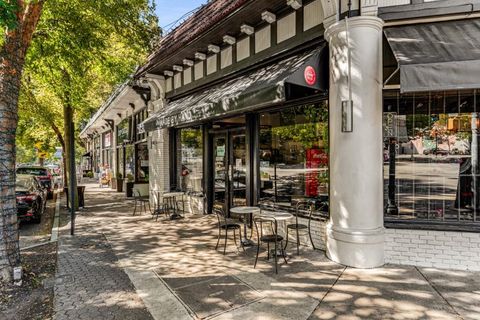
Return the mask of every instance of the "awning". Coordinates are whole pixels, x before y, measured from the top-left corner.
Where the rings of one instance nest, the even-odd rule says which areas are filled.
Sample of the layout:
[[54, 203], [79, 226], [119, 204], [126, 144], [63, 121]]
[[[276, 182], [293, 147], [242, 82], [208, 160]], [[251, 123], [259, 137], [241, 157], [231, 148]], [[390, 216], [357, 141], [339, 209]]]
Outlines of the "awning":
[[276, 103], [284, 102], [292, 99], [327, 91], [328, 85], [328, 49], [325, 44], [320, 47], [285, 59], [278, 62], [239, 76], [228, 81], [171, 102], [160, 112], [153, 115], [139, 125], [139, 130], [151, 131], [156, 129], [192, 123], [211, 118], [224, 116], [242, 111], [253, 110]]
[[480, 88], [480, 19], [471, 19], [401, 26], [385, 28], [384, 33], [398, 62], [400, 70], [400, 84], [401, 92], [451, 90]]
[[86, 153], [81, 156], [83, 157], [91, 157], [91, 152], [89, 151], [90, 152], [86, 152]]

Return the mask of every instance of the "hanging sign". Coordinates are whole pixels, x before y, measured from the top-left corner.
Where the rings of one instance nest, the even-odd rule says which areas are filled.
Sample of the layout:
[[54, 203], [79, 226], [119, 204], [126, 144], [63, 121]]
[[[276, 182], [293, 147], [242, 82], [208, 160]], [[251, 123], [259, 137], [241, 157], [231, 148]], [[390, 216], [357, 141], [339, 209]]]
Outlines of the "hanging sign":
[[317, 76], [316, 75], [315, 69], [311, 66], [307, 66], [304, 71], [304, 78], [307, 84], [310, 85], [314, 85], [316, 81]]
[[397, 137], [397, 113], [395, 112], [384, 112], [383, 115], [383, 133], [384, 139], [387, 138], [393, 138]]

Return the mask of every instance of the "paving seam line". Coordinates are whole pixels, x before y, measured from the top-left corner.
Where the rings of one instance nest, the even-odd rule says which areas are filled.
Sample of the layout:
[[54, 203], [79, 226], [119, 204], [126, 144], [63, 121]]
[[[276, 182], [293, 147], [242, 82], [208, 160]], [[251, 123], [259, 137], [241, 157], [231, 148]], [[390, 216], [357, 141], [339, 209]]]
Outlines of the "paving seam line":
[[193, 310], [181, 299], [180, 298], [174, 291], [162, 278], [157, 272], [156, 270], [151, 270], [158, 278], [171, 293], [184, 307], [191, 317], [193, 319], [198, 319], [198, 318]]
[[341, 273], [339, 274], [337, 278], [331, 286], [330, 286], [325, 294], [319, 302], [317, 306], [313, 311], [310, 316], [314, 314], [314, 313], [320, 306], [323, 301], [326, 297], [331, 291], [336, 284], [342, 276], [348, 267], [345, 266]]
[[460, 319], [464, 319], [450, 302], [446, 299], [432, 282], [422, 273], [418, 267], [414, 266], [414, 267], [417, 271], [425, 280], [434, 290], [446, 303], [454, 312], [459, 318]]
[[[144, 300], [139, 294], [135, 285], [126, 269], [121, 264], [121, 262], [116, 253], [109, 239], [105, 233], [101, 232], [100, 234], [104, 236], [104, 238], [110, 247], [117, 260], [118, 261], [116, 261], [118, 265], [127, 276], [135, 290], [135, 292], [139, 297], [142, 301], [146, 309], [150, 314], [154, 319], [154, 317], [147, 304]], [[179, 300], [186, 310], [192, 319], [198, 319], [195, 317], [191, 315], [195, 315], [191, 309], [186, 306], [176, 294], [172, 292], [170, 288], [165, 282], [158, 274], [155, 270], [151, 270], [154, 274], [165, 286], [172, 294], [178, 300]]]
[[[264, 299], [265, 299], [265, 297], [261, 292], [233, 274], [227, 274], [227, 276], [229, 276], [235, 279], [241, 283], [242, 283], [252, 290], [256, 292], [260, 295], [260, 297], [237, 306], [211, 315], [204, 318], [206, 320], [215, 318], [220, 316], [226, 313], [232, 312], [236, 310], [247, 306], [258, 302]], [[223, 276], [218, 276], [221, 277]]]
[[60, 204], [61, 197], [61, 193], [58, 189], [56, 192], [56, 197], [55, 210], [53, 226], [52, 226], [50, 242], [53, 242], [58, 240], [59, 226]]

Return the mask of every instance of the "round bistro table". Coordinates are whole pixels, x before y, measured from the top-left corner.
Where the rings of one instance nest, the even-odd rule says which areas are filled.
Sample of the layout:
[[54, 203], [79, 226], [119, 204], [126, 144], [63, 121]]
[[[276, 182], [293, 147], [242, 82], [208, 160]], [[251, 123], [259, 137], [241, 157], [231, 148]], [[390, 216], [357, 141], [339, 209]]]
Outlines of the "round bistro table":
[[230, 209], [230, 213], [234, 215], [242, 215], [244, 218], [244, 239], [241, 240], [242, 245], [245, 246], [250, 246], [254, 244], [255, 243], [251, 240], [247, 238], [247, 216], [249, 216], [251, 220], [252, 218], [253, 213], [260, 212], [260, 208], [259, 207], [251, 206], [237, 206], [239, 207], [234, 207]]

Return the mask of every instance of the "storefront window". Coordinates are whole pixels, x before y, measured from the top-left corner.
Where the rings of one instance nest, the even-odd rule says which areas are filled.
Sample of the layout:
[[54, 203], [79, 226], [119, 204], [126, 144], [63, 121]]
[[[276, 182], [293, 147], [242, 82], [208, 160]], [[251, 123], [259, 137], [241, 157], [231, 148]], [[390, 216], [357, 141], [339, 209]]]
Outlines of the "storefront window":
[[120, 177], [123, 178], [125, 178], [124, 173], [124, 168], [125, 170], [124, 163], [124, 148], [122, 147], [118, 147], [117, 150], [117, 177], [119, 177], [120, 178], [119, 174], [123, 175]]
[[328, 163], [328, 110], [326, 102], [306, 105], [286, 109], [279, 111], [268, 112], [260, 114], [260, 176], [261, 180], [260, 193], [261, 200], [272, 199], [280, 205], [290, 207], [294, 206], [294, 201], [308, 198], [317, 200], [318, 205], [322, 211], [328, 211], [328, 186], [329, 182]]
[[136, 159], [137, 163], [136, 168], [137, 168], [136, 175], [136, 181], [142, 182], [146, 182], [149, 181], [149, 163], [148, 150], [147, 143], [141, 143], [136, 145], [137, 151], [137, 155]]
[[125, 175], [126, 179], [130, 182], [134, 182], [135, 172], [134, 166], [135, 164], [134, 149], [134, 145], [126, 145], [125, 148]]
[[186, 191], [201, 192], [202, 188], [203, 162], [203, 148], [202, 131], [200, 127], [184, 128], [180, 130], [180, 155], [179, 182], [182, 190]]
[[384, 195], [386, 219], [421, 220], [444, 222], [476, 222], [479, 203], [480, 171], [478, 140], [479, 136], [478, 125], [480, 124], [474, 91], [437, 92], [402, 95], [398, 92], [384, 92]]

